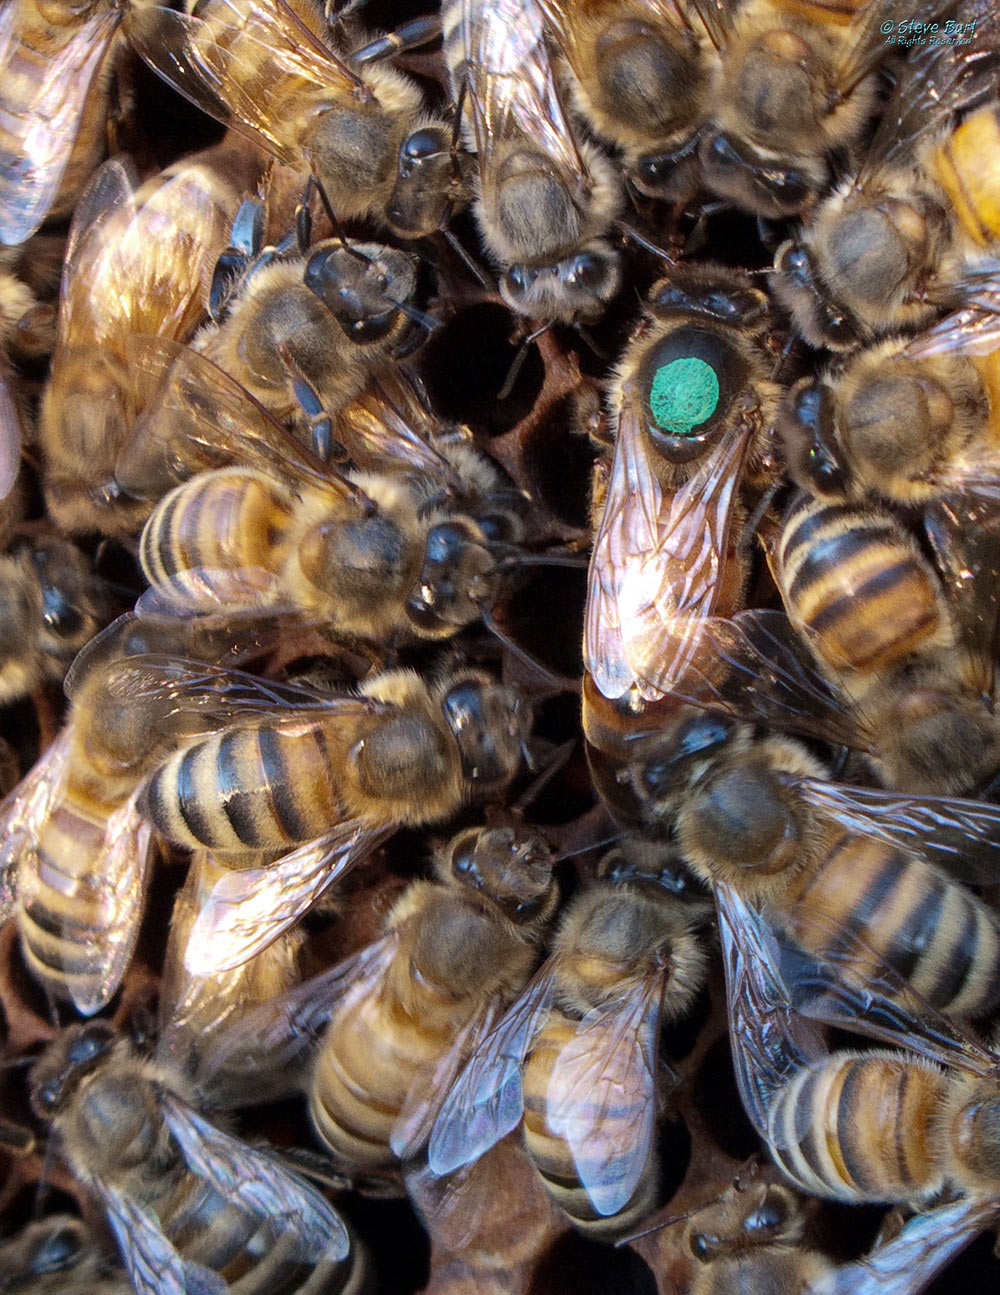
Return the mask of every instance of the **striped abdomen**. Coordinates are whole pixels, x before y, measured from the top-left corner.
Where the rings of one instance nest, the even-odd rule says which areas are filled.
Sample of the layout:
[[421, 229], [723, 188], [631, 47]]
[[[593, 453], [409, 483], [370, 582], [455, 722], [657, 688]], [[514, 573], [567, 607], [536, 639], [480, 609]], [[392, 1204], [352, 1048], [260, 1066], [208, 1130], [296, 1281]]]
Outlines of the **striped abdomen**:
[[226, 730], [175, 754], [154, 774], [147, 788], [146, 812], [157, 828], [169, 839], [192, 848], [204, 846], [224, 856], [285, 849], [326, 834], [342, 815], [336, 780], [328, 753], [321, 719], [290, 730], [271, 725]]
[[[153, 586], [169, 586], [172, 598], [194, 608], [219, 606], [239, 596], [239, 586], [226, 587], [225, 578], [228, 573], [244, 572], [249, 583], [253, 569], [276, 573], [282, 558], [282, 542], [293, 505], [285, 490], [262, 474], [238, 469], [224, 469], [199, 475], [171, 491], [158, 505], [143, 528], [139, 551], [144, 572]], [[249, 597], [251, 586], [248, 582], [243, 598]], [[261, 604], [270, 600], [262, 591]]]
[[981, 246], [991, 246], [1000, 236], [1000, 114], [995, 107], [982, 109], [968, 117], [937, 150], [934, 159], [937, 178], [948, 194], [955, 212], [966, 234]]
[[[837, 932], [859, 940], [902, 976], [935, 1008], [958, 1016], [977, 1017], [1000, 1002], [1000, 930], [990, 909], [961, 885], [930, 864], [877, 839], [845, 833], [835, 840], [815, 868], [793, 877], [786, 900], [793, 907], [789, 922], [791, 932], [804, 947], [827, 958], [852, 960]], [[801, 929], [795, 922], [795, 913], [823, 915], [823, 927], [807, 922]]]
[[315, 1129], [339, 1162], [374, 1173], [393, 1168], [397, 1162], [390, 1148], [390, 1137], [409, 1093], [428, 1088], [434, 1068], [479, 1002], [474, 998], [467, 1004], [443, 1001], [426, 985], [412, 981], [406, 1006], [394, 990], [394, 974], [411, 974], [408, 968], [394, 968], [383, 984], [361, 999], [346, 1005], [332, 1020], [317, 1056], [311, 1084], [310, 1113]]
[[814, 1195], [851, 1202], [908, 1202], [923, 1199], [937, 1190], [942, 1178], [936, 1121], [948, 1085], [944, 1073], [918, 1058], [896, 1053], [872, 1052], [868, 1054], [838, 1053], [801, 1071], [776, 1098], [771, 1111], [771, 1133], [775, 1144], [770, 1147], [772, 1158], [793, 1181]]
[[[600, 1176], [596, 1163], [589, 1173], [585, 1164], [578, 1167], [569, 1143], [552, 1129], [547, 1118], [550, 1078], [559, 1054], [576, 1034], [580, 1023], [554, 1010], [536, 1038], [525, 1064], [523, 1075], [525, 1145], [531, 1159], [556, 1203], [579, 1225], [593, 1231], [601, 1230], [618, 1231], [649, 1211], [656, 1188], [655, 1153], [651, 1146], [647, 1167], [631, 1200], [615, 1216], [605, 1217], [598, 1213], [589, 1197], [584, 1179], [596, 1182]], [[634, 1112], [627, 1096], [623, 1096], [621, 1109], [617, 1111], [602, 1110], [601, 1149], [606, 1159], [607, 1144], [615, 1141], [617, 1134], [628, 1146], [635, 1138]], [[580, 1094], [580, 1100], [586, 1101], [586, 1094]], [[595, 1146], [595, 1161], [599, 1149]]]
[[807, 634], [816, 653], [833, 670], [880, 672], [948, 631], [939, 585], [928, 565], [904, 530], [886, 514], [806, 499], [787, 515], [778, 553], [778, 581], [788, 615]]

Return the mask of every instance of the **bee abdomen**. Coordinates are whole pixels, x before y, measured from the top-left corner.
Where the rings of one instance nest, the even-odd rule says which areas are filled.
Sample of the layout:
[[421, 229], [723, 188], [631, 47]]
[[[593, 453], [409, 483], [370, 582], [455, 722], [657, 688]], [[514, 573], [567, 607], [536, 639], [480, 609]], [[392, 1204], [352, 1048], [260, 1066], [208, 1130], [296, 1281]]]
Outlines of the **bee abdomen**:
[[799, 1072], [778, 1096], [771, 1111], [771, 1157], [792, 1180], [814, 1195], [851, 1202], [910, 1202], [932, 1194], [943, 1177], [935, 1158], [935, 1114], [944, 1100], [947, 1082], [943, 1073], [919, 1059], [891, 1053], [850, 1054], [837, 1054]]
[[280, 488], [258, 473], [224, 470], [201, 475], [171, 491], [159, 504], [147, 522], [141, 536], [140, 557], [145, 574], [152, 585], [169, 584], [193, 606], [215, 603], [210, 579], [207, 588], [204, 572], [215, 570], [224, 572], [248, 568], [274, 569], [275, 551], [288, 518], [288, 502]]
[[[549, 1108], [555, 1096], [550, 1087], [552, 1071], [560, 1052], [576, 1035], [579, 1023], [553, 1015], [537, 1037], [525, 1066], [523, 1078], [525, 1144], [530, 1157], [557, 1205], [580, 1226], [592, 1231], [619, 1231], [647, 1211], [656, 1188], [652, 1147], [648, 1167], [631, 1199], [615, 1216], [600, 1215], [590, 1198], [584, 1180], [597, 1181], [596, 1164], [589, 1173], [587, 1162], [578, 1163], [568, 1142], [551, 1128], [548, 1117]], [[612, 1117], [619, 1116], [623, 1138], [631, 1139], [630, 1107], [624, 1104], [620, 1112], [611, 1112]], [[605, 1142], [614, 1140], [614, 1132], [605, 1129], [602, 1136]]]
[[996, 158], [1000, 152], [1000, 118], [995, 108], [985, 108], [968, 117], [937, 150], [934, 160], [939, 181], [950, 197], [954, 210], [965, 232], [980, 246], [989, 246], [1000, 237], [1000, 188], [996, 167], [982, 164], [984, 158]]
[[808, 500], [792, 511], [787, 520], [779, 551], [780, 582], [786, 607], [792, 620], [805, 628], [820, 655], [831, 667], [869, 672], [881, 670], [915, 651], [942, 630], [940, 590], [931, 570], [905, 532], [889, 518], [873, 512]]
[[168, 838], [193, 848], [202, 845], [220, 854], [238, 854], [261, 850], [277, 850], [324, 835], [341, 812], [321, 723], [304, 724], [292, 733], [273, 726], [232, 729], [177, 752], [151, 779], [146, 794], [146, 810], [154, 825]]
[[804, 875], [794, 899], [799, 911], [822, 913], [830, 918], [830, 938], [821, 939], [807, 927], [800, 942], [823, 957], [850, 962], [850, 952], [835, 932], [842, 931], [848, 942], [857, 939], [877, 954], [937, 1009], [961, 1016], [979, 1016], [1000, 1001], [1000, 932], [988, 908], [960, 885], [931, 866], [886, 843], [846, 833], [836, 840], [812, 875]]

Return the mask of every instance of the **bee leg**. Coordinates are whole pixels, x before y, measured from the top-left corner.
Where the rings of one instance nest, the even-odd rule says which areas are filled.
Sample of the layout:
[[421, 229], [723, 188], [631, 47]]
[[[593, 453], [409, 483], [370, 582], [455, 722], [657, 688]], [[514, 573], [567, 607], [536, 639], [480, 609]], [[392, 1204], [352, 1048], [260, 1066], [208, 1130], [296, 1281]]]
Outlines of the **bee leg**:
[[416, 18], [402, 24], [393, 32], [384, 35], [370, 42], [351, 54], [349, 61], [355, 66], [363, 66], [429, 44], [441, 35], [441, 14], [432, 14]]
[[318, 393], [298, 367], [285, 347], [279, 347], [279, 354], [291, 374], [293, 393], [305, 416], [312, 450], [323, 462], [344, 461], [348, 456], [346, 449], [333, 435], [332, 421], [325, 409]]
[[264, 225], [264, 203], [258, 198], [245, 198], [241, 203], [232, 225], [230, 246], [223, 251], [216, 263], [213, 273], [209, 298], [209, 315], [214, 322], [220, 323], [227, 313], [236, 283], [242, 279], [251, 263], [259, 256], [263, 245]]

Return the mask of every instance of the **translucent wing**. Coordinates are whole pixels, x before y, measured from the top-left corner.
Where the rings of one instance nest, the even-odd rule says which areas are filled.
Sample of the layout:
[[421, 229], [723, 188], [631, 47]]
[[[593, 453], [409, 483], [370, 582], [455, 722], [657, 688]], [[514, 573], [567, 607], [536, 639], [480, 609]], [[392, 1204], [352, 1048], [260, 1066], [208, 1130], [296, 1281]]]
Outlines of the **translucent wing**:
[[473, 1016], [458, 1032], [435, 1066], [431, 1076], [414, 1086], [407, 1095], [390, 1137], [390, 1149], [401, 1161], [415, 1156], [430, 1136], [434, 1122], [445, 1098], [451, 1088], [460, 1069], [470, 1055], [476, 1042], [489, 1032], [496, 1019], [499, 1004], [494, 1000], [483, 1004]]
[[366, 497], [334, 468], [322, 461], [280, 424], [246, 389], [210, 359], [171, 338], [148, 335], [132, 335], [125, 346], [130, 365], [147, 376], [152, 396], [120, 458], [120, 479], [126, 484], [143, 483], [143, 465], [154, 447], [167, 458], [176, 453], [188, 461], [183, 476], [232, 462], [266, 471], [283, 480], [289, 479], [320, 487], [334, 498], [351, 499], [361, 506]]
[[968, 681], [985, 697], [993, 696], [997, 649], [1000, 644], [1000, 526], [996, 500], [971, 494], [960, 496], [956, 494], [927, 507], [924, 514], [924, 533], [933, 551], [936, 564], [945, 585], [949, 610], [959, 629], [961, 646], [965, 649], [960, 666]]
[[295, 611], [294, 603], [284, 601], [284, 589], [278, 574], [261, 567], [242, 566], [230, 568], [189, 567], [175, 573], [169, 579], [160, 579], [137, 600], [134, 611], [141, 617], [171, 617], [224, 615], [228, 618], [246, 615], [267, 616]]
[[717, 602], [729, 538], [734, 498], [749, 440], [746, 428], [735, 429], [713, 450], [687, 483], [668, 496], [658, 485], [649, 460], [641, 411], [634, 393], [625, 391], [604, 513], [596, 535], [589, 574], [584, 646], [587, 666], [604, 696], [619, 697], [634, 683], [645, 700], [657, 700], [668, 694], [702, 651], [702, 626]]
[[24, 778], [9, 794], [0, 806], [0, 923], [6, 921], [14, 911], [20, 885], [20, 867], [22, 860], [27, 861], [35, 851], [40, 830], [63, 796], [71, 755], [72, 731], [67, 725]]
[[523, 134], [538, 144], [567, 175], [575, 177], [581, 188], [587, 188], [590, 176], [576, 145], [574, 132], [562, 106], [551, 60], [543, 14], [536, 0], [462, 0], [462, 22], [468, 77], [468, 101], [481, 168], [489, 169], [497, 144], [515, 134]]
[[892, 1240], [877, 1246], [867, 1257], [852, 1263], [840, 1265], [833, 1274], [822, 1278], [809, 1286], [806, 1295], [919, 1295], [929, 1284], [977, 1234], [995, 1223], [998, 1208], [995, 1202], [967, 1197], [910, 1218]]
[[443, 1103], [432, 1132], [428, 1148], [428, 1163], [433, 1173], [441, 1177], [478, 1158], [517, 1125], [523, 1112], [522, 1069], [525, 1056], [541, 1021], [551, 1006], [557, 968], [551, 957], [536, 974], [523, 993], [476, 1050]]
[[269, 1078], [273, 1073], [296, 1072], [296, 1087], [301, 1080], [308, 1057], [314, 1052], [320, 1035], [337, 1011], [350, 1011], [357, 1002], [369, 996], [380, 985], [398, 951], [399, 933], [395, 928], [358, 953], [265, 1004], [244, 1012], [207, 1044], [198, 1075], [199, 1088], [214, 1099], [216, 1077], [244, 1061], [249, 1065], [248, 1084], [243, 1100], [254, 1100], [252, 1074], [259, 1070]]
[[141, 1203], [98, 1179], [91, 1182], [101, 1199], [131, 1282], [138, 1295], [188, 1295], [184, 1261], [163, 1232], [158, 1218]]
[[163, 1115], [189, 1167], [218, 1191], [224, 1200], [269, 1223], [278, 1235], [291, 1234], [296, 1236], [298, 1256], [305, 1262], [346, 1258], [350, 1249], [348, 1233], [340, 1216], [314, 1189], [270, 1155], [219, 1130], [171, 1093], [161, 1092]]
[[264, 949], [285, 930], [299, 919], [331, 884], [380, 846], [395, 830], [394, 824], [374, 828], [352, 818], [337, 824], [326, 836], [304, 845], [265, 867], [240, 869], [223, 877], [215, 886], [193, 925], [184, 964], [191, 975], [209, 975], [212, 971], [233, 969]]
[[0, 139], [7, 145], [0, 154], [0, 242], [14, 246], [27, 240], [43, 222], [55, 198], [77, 136], [87, 96], [120, 21], [123, 10], [113, 5], [100, 5], [59, 49], [46, 56], [21, 39], [17, 29], [18, 4], [9, 3], [0, 15]]
[[422, 405], [408, 378], [400, 371], [388, 370], [369, 383], [365, 391], [337, 414], [336, 433], [343, 442], [350, 458], [364, 470], [399, 471], [427, 476], [452, 489], [461, 488], [453, 466], [431, 443], [431, 438], [438, 429], [438, 422]]
[[[88, 938], [84, 968], [73, 962], [60, 967], [54, 950], [52, 954], [54, 969], [62, 971], [72, 1000], [81, 1014], [89, 1016], [103, 1008], [115, 993], [129, 964], [143, 915], [150, 859], [151, 827], [140, 816], [135, 795], [108, 818], [100, 845], [88, 869], [74, 877], [61, 877], [60, 897], [73, 911], [87, 914]], [[23, 850], [17, 877], [18, 907], [36, 922], [51, 921], [51, 897], [52, 877], [36, 850]], [[88, 847], [81, 841], [81, 852]]]
[[625, 999], [592, 1010], [585, 1016], [556, 1059], [551, 1072], [546, 1097], [546, 1118], [552, 1130], [569, 1144], [580, 1179], [596, 1211], [606, 1218], [622, 1211], [634, 1195], [650, 1155], [655, 1130], [657, 1046], [663, 979], [659, 973], [644, 978]]
[[8, 496], [14, 485], [19, 472], [23, 432], [21, 417], [14, 394], [9, 372], [4, 364], [0, 363], [0, 502]]
[[1000, 805], [960, 798], [908, 796], [891, 791], [874, 790], [807, 778], [796, 783], [805, 801], [849, 830], [867, 838], [874, 837], [918, 854], [946, 868], [951, 874], [971, 883], [996, 883], [1000, 878]]
[[137, 11], [129, 28], [130, 41], [139, 54], [171, 86], [210, 115], [241, 132], [285, 163], [302, 162], [301, 146], [284, 113], [275, 113], [273, 88], [295, 80], [297, 94], [335, 107], [339, 99], [352, 105], [358, 97], [373, 97], [363, 82], [322, 41], [298, 15], [305, 7], [292, 11], [288, 6], [263, 0], [217, 0], [209, 21], [160, 7]]
[[723, 50], [732, 32], [733, 19], [738, 7], [737, 0], [690, 0], [692, 10], [697, 14], [709, 35], [716, 49]]
[[[717, 883], [715, 888], [725, 975], [731, 1048], [739, 1093], [746, 1113], [761, 1136], [779, 1148], [785, 1142], [774, 1135], [769, 1114], [775, 1096], [802, 1069], [828, 1054], [819, 1031], [792, 1007], [781, 966], [781, 953], [774, 934], [759, 912], [750, 907], [727, 883]], [[798, 1141], [807, 1131], [808, 1114], [799, 1112], [798, 1123], [803, 1126], [788, 1132], [788, 1142]]]

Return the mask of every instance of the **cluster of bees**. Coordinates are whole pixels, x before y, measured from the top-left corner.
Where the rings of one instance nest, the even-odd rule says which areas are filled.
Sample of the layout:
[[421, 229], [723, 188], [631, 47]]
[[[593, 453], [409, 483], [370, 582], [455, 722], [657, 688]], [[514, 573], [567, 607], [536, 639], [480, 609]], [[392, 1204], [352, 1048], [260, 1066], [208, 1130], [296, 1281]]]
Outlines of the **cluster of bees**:
[[[1, 1290], [154, 1295], [346, 1295], [418, 1288], [428, 1274], [393, 1275], [395, 1200], [406, 1196], [429, 1239], [438, 1294], [584, 1290], [563, 1239], [577, 1237], [597, 1290], [918, 1295], [1000, 1217], [1000, 1052], [981, 1040], [1000, 1004], [997, 643], [1000, 606], [1000, 16], [991, 0], [448, 0], [439, 13], [383, 15], [306, 0], [198, 0], [188, 12], [139, 0], [7, 0], [0, 12], [0, 694], [7, 797], [0, 809], [0, 915], [11, 930], [0, 983], [5, 1030]], [[707, 1057], [727, 1047], [720, 1092], [706, 1098]], [[692, 1144], [672, 1164], [667, 1128]], [[834, 1242], [827, 1203], [847, 1206]]]

